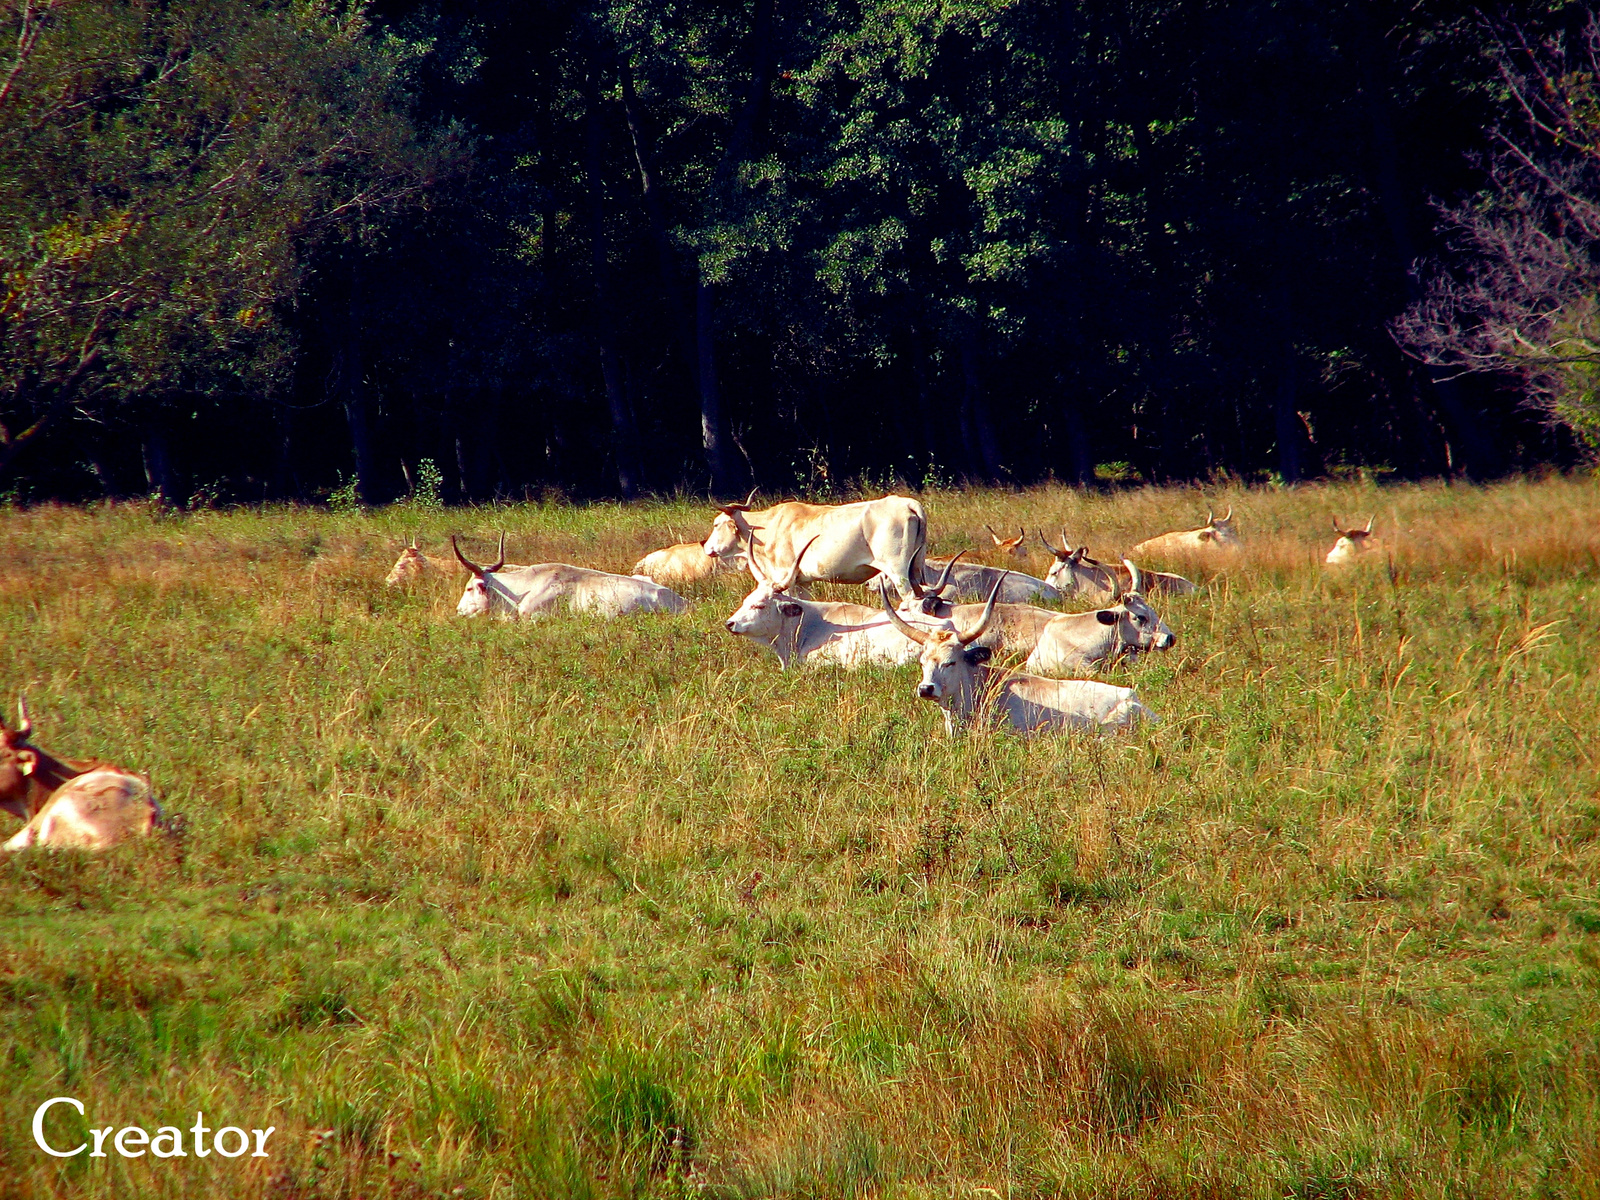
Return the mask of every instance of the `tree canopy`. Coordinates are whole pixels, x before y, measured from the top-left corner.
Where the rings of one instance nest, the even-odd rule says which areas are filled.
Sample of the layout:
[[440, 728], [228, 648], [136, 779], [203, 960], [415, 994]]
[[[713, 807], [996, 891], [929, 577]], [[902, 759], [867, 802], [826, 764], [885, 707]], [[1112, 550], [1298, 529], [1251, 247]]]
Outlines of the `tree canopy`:
[[[578, 495], [835, 487], [852, 480], [1197, 478], [1220, 472], [1288, 480], [1361, 467], [1418, 475], [1572, 461], [1579, 442], [1519, 405], [1528, 381], [1498, 373], [1461, 378], [1411, 333], [1447, 319], [1414, 268], [1420, 257], [1470, 260], [1449, 236], [1486, 185], [1508, 206], [1532, 187], [1491, 140], [1518, 94], [1506, 31], [1543, 45], [1582, 30], [1581, 15], [1558, 5], [1500, 26], [1450, 5], [1301, 0], [945, 0], [655, 2], [336, 0], [8, 0], [0, 78], [0, 193], [0, 485], [26, 495], [312, 496], [352, 479], [372, 502], [405, 493], [425, 459], [441, 471], [450, 499], [556, 489]], [[1572, 320], [1593, 297], [1588, 277], [1573, 276]]]

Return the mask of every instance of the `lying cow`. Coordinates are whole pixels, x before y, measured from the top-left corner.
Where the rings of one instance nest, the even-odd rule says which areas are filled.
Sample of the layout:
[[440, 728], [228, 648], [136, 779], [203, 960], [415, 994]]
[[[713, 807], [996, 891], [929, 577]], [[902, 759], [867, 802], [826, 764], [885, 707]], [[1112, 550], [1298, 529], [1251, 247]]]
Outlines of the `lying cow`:
[[747, 557], [742, 553], [727, 557], [708, 554], [703, 543], [680, 543], [648, 553], [632, 567], [632, 575], [645, 577], [665, 586], [682, 586], [700, 582], [718, 574], [741, 573], [748, 569]]
[[923, 506], [914, 499], [890, 495], [878, 499], [839, 506], [787, 502], [753, 512], [746, 503], [721, 506], [703, 550], [708, 556], [727, 557], [744, 552], [755, 574], [754, 555], [758, 551], [773, 572], [792, 573], [797, 587], [820, 581], [863, 583], [882, 572], [902, 597], [911, 596], [924, 577], [927, 519]]
[[[777, 655], [783, 670], [796, 661], [811, 664], [828, 664], [851, 669], [871, 664], [893, 666], [916, 660], [916, 647], [905, 639], [878, 609], [853, 603], [805, 601], [788, 594], [799, 572], [794, 564], [781, 578], [768, 577], [757, 562], [751, 563], [760, 581], [725, 623], [729, 632], [766, 646]], [[928, 618], [909, 610], [916, 600], [906, 600], [904, 618], [924, 627], [948, 627], [948, 622]]]
[[[1127, 586], [1130, 579], [1126, 567], [1101, 562], [1088, 557], [1086, 546], [1072, 548], [1062, 529], [1062, 548], [1053, 547], [1040, 529], [1038, 535], [1042, 543], [1056, 560], [1045, 577], [1048, 583], [1066, 596], [1115, 601], [1119, 588]], [[1186, 595], [1198, 591], [1198, 586], [1188, 579], [1175, 574], [1151, 571], [1144, 574], [1147, 594]]]
[[986, 631], [996, 601], [997, 587], [987, 602], [982, 620], [970, 631], [921, 629], [907, 622], [884, 601], [884, 611], [906, 637], [918, 644], [922, 676], [917, 695], [935, 701], [943, 711], [947, 733], [953, 736], [975, 721], [1006, 723], [1015, 731], [1056, 730], [1071, 727], [1117, 730], [1154, 717], [1138, 700], [1133, 689], [1085, 680], [1056, 680], [1023, 673], [995, 671], [988, 666], [992, 651], [977, 643]]
[[546, 563], [511, 569], [505, 567], [503, 533], [495, 566], [482, 567], [463, 557], [453, 535], [450, 542], [458, 560], [473, 574], [458, 605], [457, 614], [470, 617], [492, 612], [523, 619], [537, 618], [564, 606], [574, 612], [591, 612], [607, 617], [636, 612], [687, 612], [688, 604], [681, 596], [651, 580], [635, 576], [625, 576], [559, 563]]
[[1324, 560], [1326, 565], [1345, 565], [1350, 564], [1377, 546], [1378, 540], [1372, 533], [1375, 514], [1364, 528], [1341, 529], [1336, 516], [1333, 517], [1333, 528], [1339, 538]]
[[1096, 671], [1123, 658], [1132, 658], [1145, 651], [1171, 649], [1177, 638], [1154, 611], [1143, 594], [1144, 575], [1136, 566], [1124, 559], [1133, 587], [1124, 594], [1117, 580], [1113, 606], [1092, 612], [1059, 614], [1044, 627], [1024, 667], [1037, 675], [1061, 677], [1085, 671]]
[[1166, 533], [1146, 540], [1133, 547], [1129, 554], [1133, 558], [1193, 555], [1237, 550], [1242, 542], [1233, 524], [1232, 506], [1228, 514], [1219, 520], [1209, 508], [1207, 523], [1199, 529]]
[[[937, 575], [945, 575], [947, 582], [941, 585], [947, 598], [982, 601], [998, 584], [1001, 588], [999, 600], [1003, 603], [1025, 603], [1033, 601], [1055, 602], [1065, 599], [1064, 594], [1045, 581], [1022, 573], [984, 565], [961, 562], [959, 554], [951, 559], [929, 559], [926, 563], [926, 573], [922, 581], [926, 585]], [[948, 568], [954, 569], [946, 575]]]
[[[1025, 658], [1031, 654], [1044, 630], [1061, 613], [1021, 602], [1008, 602], [1001, 600], [994, 608], [989, 623], [976, 643], [1007, 657]], [[978, 624], [985, 610], [984, 603], [954, 604], [946, 595], [954, 590], [948, 586], [951, 576], [960, 566], [959, 560], [964, 551], [945, 563], [940, 578], [918, 598], [898, 606], [901, 615], [914, 623], [925, 624], [942, 622], [959, 629], [972, 628]], [[1009, 579], [1005, 579], [1006, 572], [1000, 571], [991, 583], [991, 590], [998, 586], [997, 596], [1005, 596]]]
[[17, 729], [9, 731], [0, 719], [0, 807], [27, 822], [22, 829], [0, 847], [9, 852], [37, 845], [66, 848], [103, 849], [128, 837], [148, 835], [160, 822], [160, 811], [147, 778], [98, 760], [78, 761], [60, 759], [29, 743], [33, 728], [25, 703], [19, 696]]

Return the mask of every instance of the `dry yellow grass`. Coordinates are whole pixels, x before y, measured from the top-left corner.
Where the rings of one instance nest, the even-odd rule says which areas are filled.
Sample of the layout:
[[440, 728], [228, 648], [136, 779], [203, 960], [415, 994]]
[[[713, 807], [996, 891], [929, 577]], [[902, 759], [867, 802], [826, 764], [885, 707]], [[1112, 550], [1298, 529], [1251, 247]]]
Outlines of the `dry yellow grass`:
[[[385, 590], [382, 576], [413, 533], [435, 554], [453, 530], [486, 555], [503, 527], [513, 561], [560, 559], [625, 571], [647, 549], [701, 535], [707, 512], [687, 503], [335, 515], [303, 509], [162, 516], [135, 507], [0, 511], [0, 695], [26, 687], [45, 745], [148, 769], [189, 832], [97, 857], [29, 853], [0, 863], [0, 1002], [10, 1041], [0, 1061], [0, 1191], [17, 1196], [555, 1196], [1584, 1197], [1600, 1192], [1600, 1048], [1591, 1013], [1600, 973], [1600, 685], [1594, 675], [1600, 485], [1558, 477], [1486, 487], [928, 494], [934, 550], [992, 549], [983, 525], [1065, 528], [1099, 557], [1233, 504], [1246, 545], [1225, 563], [1185, 565], [1208, 589], [1164, 606], [1179, 647], [1126, 673], [1164, 723], [1128, 739], [946, 739], [905, 672], [788, 672], [720, 628], [744, 587], [725, 577], [697, 587], [687, 617], [465, 624], [452, 616], [458, 584]], [[47, 1160], [27, 1128], [41, 1098], [82, 1098], [94, 1123], [277, 1125], [273, 1159]], [[1387, 550], [1349, 572], [1324, 572], [1330, 520], [1374, 513]], [[76, 1116], [57, 1108], [51, 1129], [68, 1140]]]

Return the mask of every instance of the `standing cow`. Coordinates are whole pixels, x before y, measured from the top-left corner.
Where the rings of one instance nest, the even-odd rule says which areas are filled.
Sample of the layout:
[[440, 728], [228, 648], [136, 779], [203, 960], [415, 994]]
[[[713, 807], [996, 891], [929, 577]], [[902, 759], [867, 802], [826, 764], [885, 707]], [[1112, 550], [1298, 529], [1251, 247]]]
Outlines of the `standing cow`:
[[748, 554], [753, 568], [758, 551], [771, 572], [786, 574], [793, 569], [795, 586], [824, 581], [863, 583], [881, 572], [904, 598], [916, 595], [925, 574], [927, 519], [922, 505], [914, 499], [890, 495], [878, 499], [837, 506], [784, 502], [763, 510], [749, 510], [747, 503], [721, 506], [703, 548], [706, 554], [725, 558], [741, 552]]

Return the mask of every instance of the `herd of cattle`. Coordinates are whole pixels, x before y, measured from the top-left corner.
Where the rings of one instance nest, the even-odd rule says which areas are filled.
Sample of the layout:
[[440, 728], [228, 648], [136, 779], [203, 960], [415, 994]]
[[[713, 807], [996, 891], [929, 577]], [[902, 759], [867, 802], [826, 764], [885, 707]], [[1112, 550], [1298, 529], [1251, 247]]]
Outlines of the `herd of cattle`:
[[[1059, 548], [1038, 532], [1053, 561], [1043, 579], [1010, 569], [926, 557], [928, 517], [918, 500], [892, 495], [838, 507], [789, 502], [754, 511], [745, 503], [720, 507], [705, 542], [674, 545], [646, 555], [627, 576], [557, 562], [520, 566], [505, 563], [503, 534], [494, 565], [476, 565], [450, 539], [456, 560], [470, 575], [456, 612], [533, 618], [558, 608], [610, 617], [637, 612], [684, 613], [689, 603], [675, 590], [723, 573], [751, 575], [755, 586], [725, 623], [729, 632], [773, 650], [781, 667], [810, 662], [845, 668], [919, 663], [918, 697], [936, 702], [952, 736], [976, 723], [1002, 725], [1024, 733], [1072, 727], [1116, 731], [1153, 718], [1132, 689], [1082, 677], [1120, 660], [1170, 648], [1177, 641], [1150, 601], [1200, 590], [1180, 575], [1141, 570], [1132, 558], [1197, 558], [1234, 553], [1240, 543], [1231, 512], [1194, 530], [1166, 533], [1135, 545], [1119, 563], [1098, 562], [1062, 534]], [[1, 848], [10, 851], [36, 845], [98, 849], [162, 826], [161, 814], [148, 778], [109, 763], [61, 759], [32, 744], [33, 726], [24, 700], [19, 698], [17, 727], [0, 726], [0, 807], [26, 822]], [[457, 569], [455, 562], [428, 557], [412, 542], [385, 581], [396, 586]], [[1346, 565], [1377, 545], [1371, 526], [1345, 530], [1334, 520], [1338, 540], [1324, 561]], [[810, 584], [867, 584], [876, 593], [877, 605], [813, 600]], [[1025, 532], [1006, 539], [989, 529], [996, 552], [1021, 557], [1026, 553]], [[1100, 606], [1085, 612], [1064, 612], [1039, 606], [1076, 600]], [[1021, 669], [991, 665], [997, 655]]]

